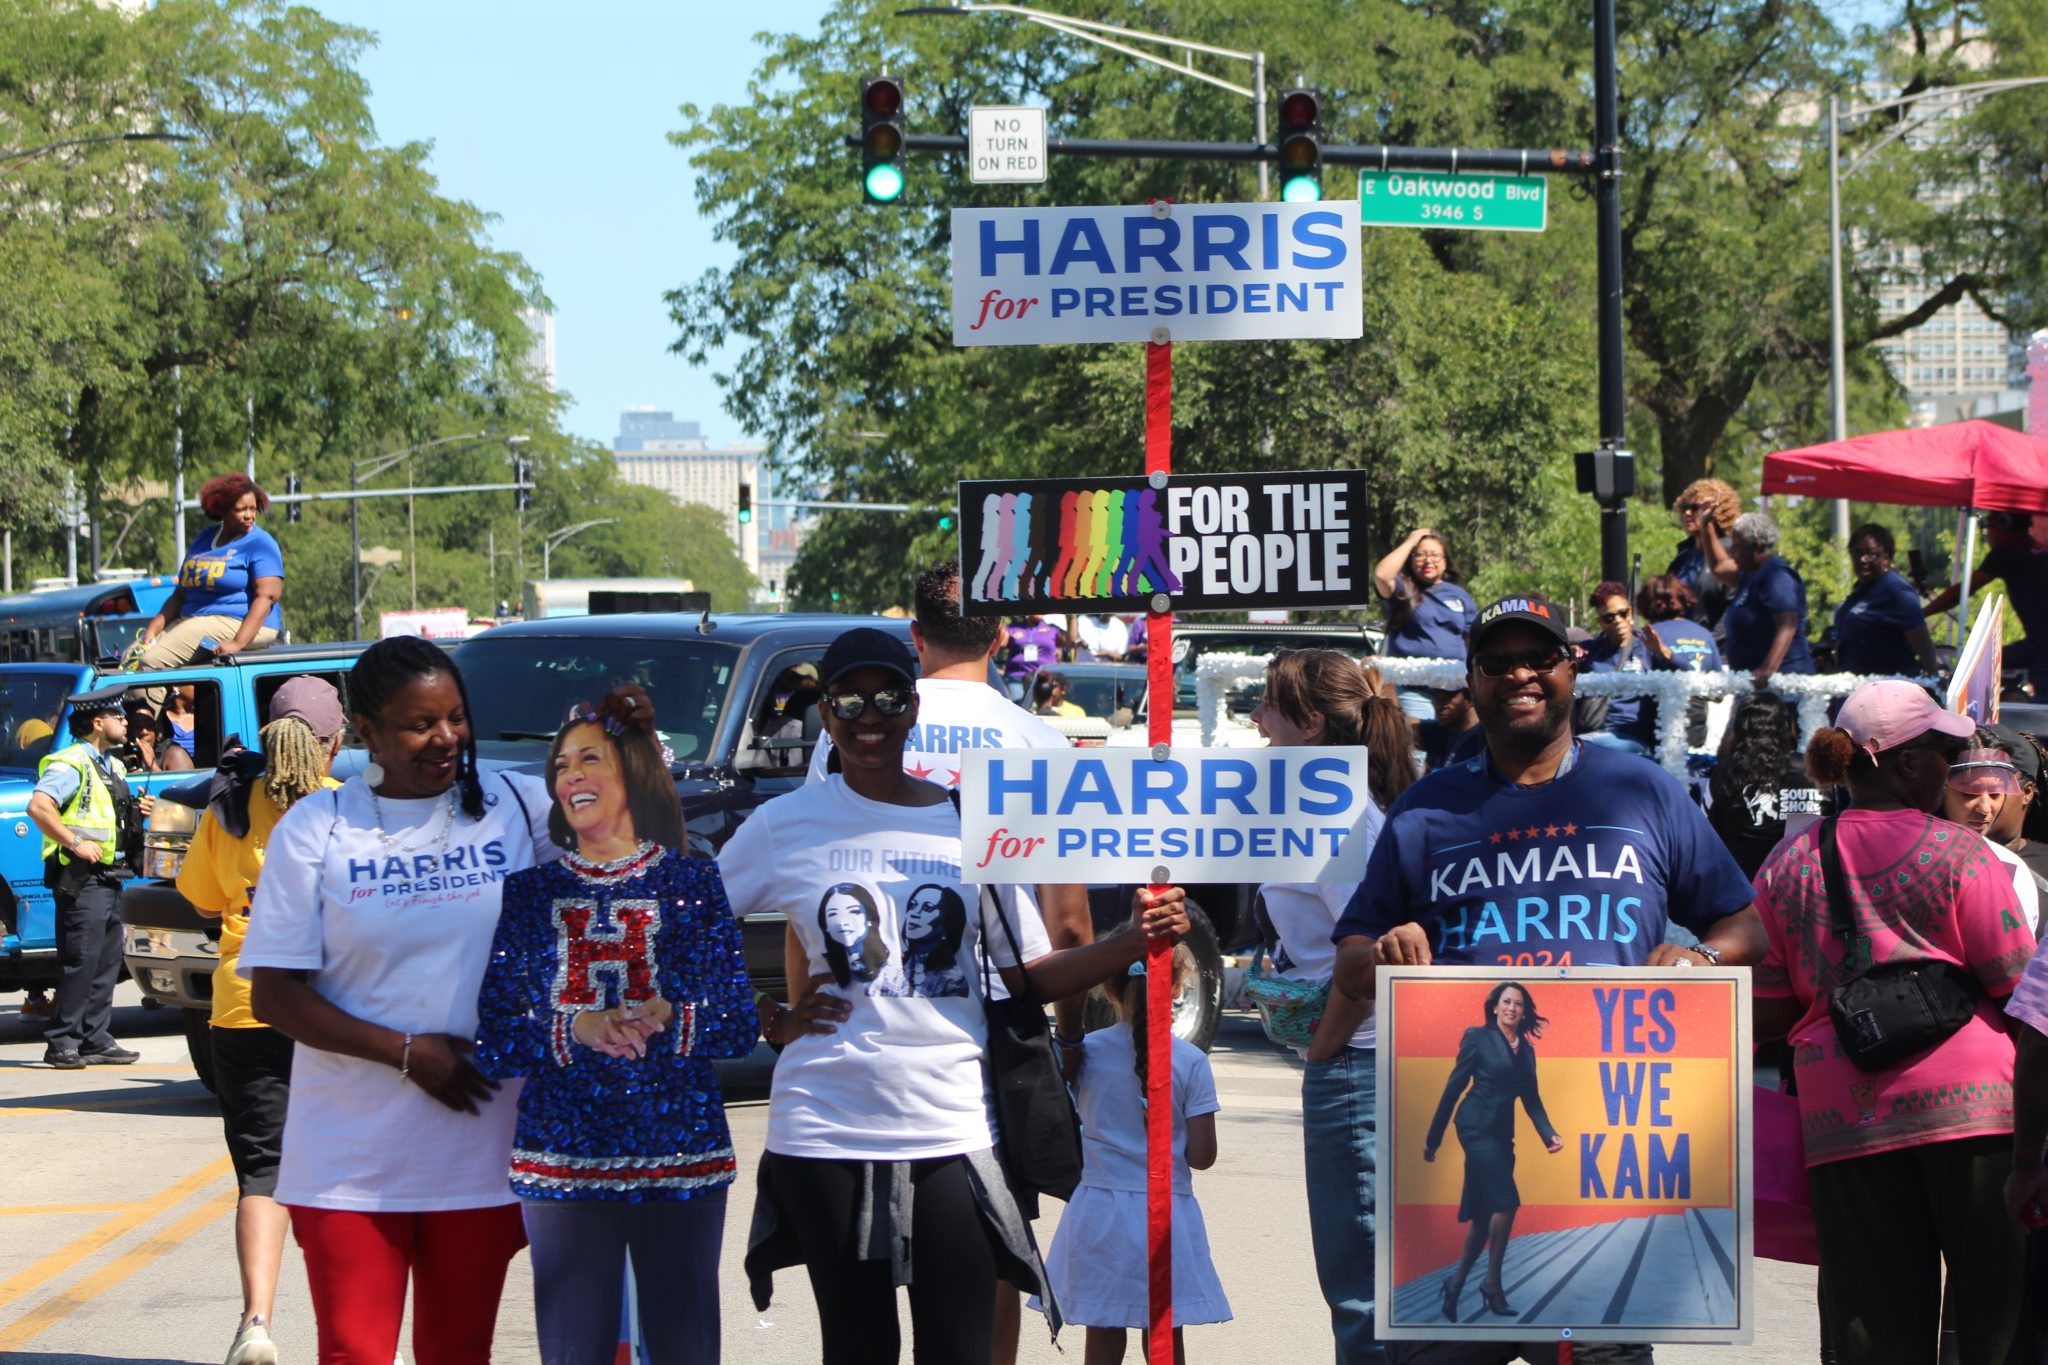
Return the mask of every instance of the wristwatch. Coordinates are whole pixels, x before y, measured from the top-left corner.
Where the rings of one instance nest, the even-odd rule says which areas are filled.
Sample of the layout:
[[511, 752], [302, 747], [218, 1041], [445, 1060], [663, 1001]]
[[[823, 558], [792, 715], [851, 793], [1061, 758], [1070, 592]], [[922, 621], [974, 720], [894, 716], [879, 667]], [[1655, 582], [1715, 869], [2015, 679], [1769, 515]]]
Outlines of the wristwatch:
[[1720, 951], [1708, 944], [1703, 942], [1688, 946], [1687, 950], [1699, 954], [1707, 959], [1711, 965], [1718, 966], [1723, 965], [1723, 959]]

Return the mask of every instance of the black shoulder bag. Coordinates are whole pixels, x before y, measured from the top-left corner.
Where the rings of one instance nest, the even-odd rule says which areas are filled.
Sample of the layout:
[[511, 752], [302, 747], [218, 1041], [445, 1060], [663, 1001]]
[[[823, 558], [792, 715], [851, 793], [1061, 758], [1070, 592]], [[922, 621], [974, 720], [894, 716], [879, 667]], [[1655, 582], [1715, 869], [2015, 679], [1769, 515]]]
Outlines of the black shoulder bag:
[[1828, 1012], [1845, 1056], [1866, 1073], [1888, 1070], [1951, 1037], [1974, 1015], [1978, 988], [1975, 978], [1955, 964], [1930, 959], [1882, 964], [1871, 962], [1867, 937], [1859, 935], [1835, 836], [1838, 816], [1830, 816], [1820, 825], [1819, 846], [1823, 879], [1830, 917], [1847, 944], [1848, 963], [1861, 959], [1866, 965], [1827, 992]]
[[991, 907], [1015, 961], [1022, 963], [1016, 936], [995, 900], [993, 888], [983, 885], [980, 898], [982, 947], [980, 961], [987, 1032], [985, 1059], [994, 1112], [997, 1152], [1013, 1187], [1069, 1200], [1082, 1175], [1082, 1156], [1079, 1120], [1055, 1054], [1045, 1003], [1025, 976], [1017, 993], [1003, 1000], [992, 999], [988, 923]]

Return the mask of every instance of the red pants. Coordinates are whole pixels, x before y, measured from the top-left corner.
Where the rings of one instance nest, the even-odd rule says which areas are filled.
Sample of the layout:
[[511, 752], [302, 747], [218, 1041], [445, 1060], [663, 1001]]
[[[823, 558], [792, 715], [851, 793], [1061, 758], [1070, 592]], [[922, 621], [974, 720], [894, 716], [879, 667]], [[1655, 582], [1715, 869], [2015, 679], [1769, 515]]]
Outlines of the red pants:
[[488, 1365], [497, 1315], [509, 1262], [527, 1242], [518, 1204], [487, 1208], [423, 1213], [370, 1213], [291, 1206], [292, 1229], [305, 1258], [318, 1331], [319, 1365], [389, 1365], [396, 1355], [409, 1275], [413, 1284], [412, 1365]]

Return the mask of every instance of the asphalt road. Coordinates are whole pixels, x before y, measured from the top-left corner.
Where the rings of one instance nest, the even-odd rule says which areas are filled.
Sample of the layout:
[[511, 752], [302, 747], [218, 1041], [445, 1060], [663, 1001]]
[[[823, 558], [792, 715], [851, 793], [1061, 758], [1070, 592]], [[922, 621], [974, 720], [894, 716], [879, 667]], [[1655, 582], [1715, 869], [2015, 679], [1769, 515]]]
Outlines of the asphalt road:
[[[41, 1066], [40, 1020], [17, 1016], [15, 996], [0, 1010], [0, 1357], [14, 1365], [70, 1365], [87, 1360], [211, 1363], [223, 1357], [240, 1310], [232, 1244], [233, 1185], [215, 1107], [189, 1067], [178, 1015], [136, 1007], [133, 987], [123, 985], [117, 1035], [144, 1054], [136, 1066], [60, 1074]], [[1310, 1362], [1330, 1359], [1325, 1311], [1315, 1286], [1306, 1230], [1295, 1061], [1265, 1041], [1251, 1016], [1230, 1015], [1212, 1057], [1221, 1101], [1218, 1165], [1195, 1177], [1219, 1270], [1237, 1320], [1188, 1332], [1190, 1358]], [[738, 1270], [752, 1198], [751, 1173], [763, 1138], [769, 1054], [764, 1051], [728, 1076], [729, 1106], [743, 1173], [727, 1222], [723, 1300], [726, 1361], [797, 1363], [818, 1358], [815, 1318], [801, 1275], [785, 1272], [769, 1312], [754, 1312]], [[1760, 1313], [1756, 1347], [1664, 1347], [1656, 1354], [1670, 1364], [1811, 1361], [1817, 1354], [1811, 1269], [1759, 1261], [1755, 1277]], [[274, 1330], [286, 1365], [312, 1360], [315, 1333], [297, 1251], [288, 1249]], [[515, 1362], [536, 1359], [526, 1259], [515, 1262], [499, 1321], [497, 1358]], [[1031, 1363], [1079, 1359], [1079, 1333], [1067, 1336], [1062, 1358], [1027, 1309], [1022, 1359]], [[1057, 1224], [1051, 1214], [1038, 1225], [1043, 1246]]]

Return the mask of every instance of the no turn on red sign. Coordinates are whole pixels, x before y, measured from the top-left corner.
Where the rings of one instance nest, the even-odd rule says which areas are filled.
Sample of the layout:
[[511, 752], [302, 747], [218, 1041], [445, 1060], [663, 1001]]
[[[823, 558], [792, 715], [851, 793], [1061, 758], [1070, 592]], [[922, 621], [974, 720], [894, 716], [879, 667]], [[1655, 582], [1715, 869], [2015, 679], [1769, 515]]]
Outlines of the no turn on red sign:
[[981, 106], [970, 109], [969, 150], [970, 180], [975, 183], [1041, 183], [1046, 179], [1047, 157], [1046, 111], [1040, 107], [1014, 106]]

